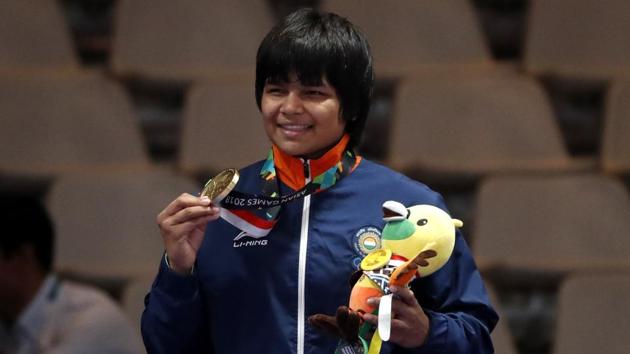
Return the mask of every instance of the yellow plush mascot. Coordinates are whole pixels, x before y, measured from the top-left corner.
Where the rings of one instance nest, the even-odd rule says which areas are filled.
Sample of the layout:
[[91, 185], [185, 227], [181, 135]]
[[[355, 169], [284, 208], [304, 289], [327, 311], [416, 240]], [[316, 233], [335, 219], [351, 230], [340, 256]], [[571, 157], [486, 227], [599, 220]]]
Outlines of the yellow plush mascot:
[[[454, 248], [456, 229], [464, 225], [461, 221], [450, 217], [445, 211], [430, 205], [416, 205], [408, 208], [396, 201], [388, 201], [383, 204], [383, 219], [386, 223], [382, 233], [382, 244], [381, 248], [367, 255], [360, 264], [360, 270], [356, 273], [359, 277], [352, 289], [350, 298], [349, 307], [340, 306], [335, 316], [317, 314], [309, 317], [309, 324], [342, 338], [335, 353], [346, 354], [377, 354], [380, 350], [382, 340], [389, 340], [391, 317], [391, 297], [390, 286], [408, 286], [411, 281], [417, 277], [425, 277], [440, 269], [448, 260]], [[361, 313], [378, 313], [378, 326], [368, 347], [366, 338], [373, 331], [369, 323], [362, 323]], [[366, 302], [370, 297], [382, 297], [378, 310]]]

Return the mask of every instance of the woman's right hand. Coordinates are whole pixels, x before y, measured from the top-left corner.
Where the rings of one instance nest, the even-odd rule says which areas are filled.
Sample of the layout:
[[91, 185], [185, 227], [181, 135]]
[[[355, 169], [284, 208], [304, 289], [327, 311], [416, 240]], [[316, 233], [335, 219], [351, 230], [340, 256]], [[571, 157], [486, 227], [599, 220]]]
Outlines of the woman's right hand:
[[173, 201], [161, 212], [157, 215], [157, 221], [168, 257], [170, 268], [177, 273], [185, 274], [189, 274], [196, 260], [197, 254], [203, 240], [204, 235], [207, 223], [212, 220], [216, 220], [220, 215], [220, 208], [212, 204], [208, 197], [196, 197], [185, 192]]

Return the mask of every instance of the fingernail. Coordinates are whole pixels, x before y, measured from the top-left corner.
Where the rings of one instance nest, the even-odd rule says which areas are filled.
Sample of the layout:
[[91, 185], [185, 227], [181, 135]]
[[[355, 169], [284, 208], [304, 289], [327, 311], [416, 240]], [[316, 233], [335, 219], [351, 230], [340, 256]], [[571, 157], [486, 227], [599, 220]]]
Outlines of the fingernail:
[[375, 305], [376, 301], [376, 298], [368, 298], [367, 301], [368, 304], [371, 305]]
[[206, 196], [202, 196], [200, 199], [201, 203], [206, 204], [210, 204], [210, 199]]

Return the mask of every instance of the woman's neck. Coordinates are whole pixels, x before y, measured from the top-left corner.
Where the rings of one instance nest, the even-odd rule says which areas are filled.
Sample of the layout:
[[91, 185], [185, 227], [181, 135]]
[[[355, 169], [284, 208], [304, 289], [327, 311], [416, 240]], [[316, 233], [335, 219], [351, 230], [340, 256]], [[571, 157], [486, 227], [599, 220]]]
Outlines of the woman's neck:
[[276, 168], [276, 172], [283, 182], [293, 189], [298, 189], [303, 187], [305, 182], [306, 177], [304, 174], [304, 162], [300, 159], [308, 159], [309, 163], [311, 178], [324, 172], [338, 163], [341, 159], [346, 149], [349, 139], [348, 135], [344, 135], [338, 142], [324, 150], [315, 154], [310, 154], [298, 157], [289, 155], [280, 150], [277, 146], [273, 146], [274, 158], [274, 164]]

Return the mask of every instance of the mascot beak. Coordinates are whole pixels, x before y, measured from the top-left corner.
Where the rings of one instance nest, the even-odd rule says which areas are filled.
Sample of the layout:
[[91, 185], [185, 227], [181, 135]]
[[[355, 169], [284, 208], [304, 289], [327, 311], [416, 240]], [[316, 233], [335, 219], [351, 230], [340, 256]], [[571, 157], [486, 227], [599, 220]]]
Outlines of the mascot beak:
[[409, 215], [409, 211], [403, 204], [393, 201], [387, 201], [382, 205], [383, 215], [383, 219], [385, 222], [398, 221], [406, 220]]

